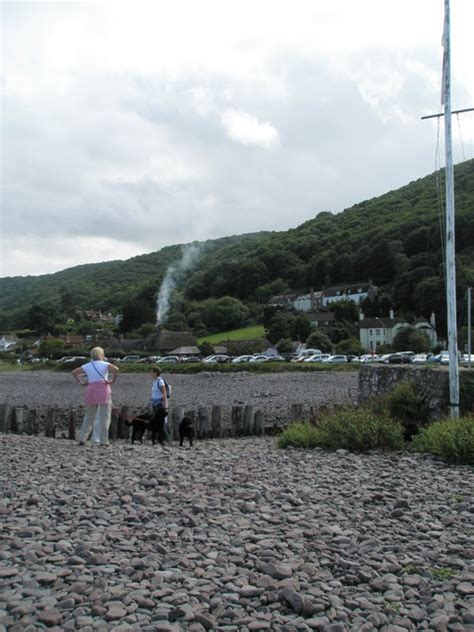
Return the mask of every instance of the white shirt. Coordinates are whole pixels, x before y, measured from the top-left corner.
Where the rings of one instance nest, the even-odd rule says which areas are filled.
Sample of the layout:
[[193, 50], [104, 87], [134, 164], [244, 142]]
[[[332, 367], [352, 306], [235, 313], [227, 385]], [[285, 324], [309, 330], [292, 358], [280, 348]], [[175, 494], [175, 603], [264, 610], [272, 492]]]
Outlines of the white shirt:
[[109, 363], [101, 360], [95, 360], [81, 366], [82, 370], [86, 373], [87, 377], [88, 383], [103, 381], [108, 381], [109, 377], [108, 372]]

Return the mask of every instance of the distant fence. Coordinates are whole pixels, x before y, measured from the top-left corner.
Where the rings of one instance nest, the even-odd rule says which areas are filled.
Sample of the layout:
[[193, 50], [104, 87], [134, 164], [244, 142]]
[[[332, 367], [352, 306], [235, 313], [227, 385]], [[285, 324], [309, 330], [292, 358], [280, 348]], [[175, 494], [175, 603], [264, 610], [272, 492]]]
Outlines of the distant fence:
[[[285, 419], [277, 418], [270, 412], [261, 410], [251, 405], [235, 405], [223, 412], [223, 407], [219, 405], [204, 406], [189, 410], [177, 405], [170, 410], [169, 418], [170, 432], [173, 439], [177, 440], [179, 436], [179, 423], [185, 415], [194, 421], [195, 436], [199, 439], [251, 436], [260, 436], [266, 434], [277, 434], [291, 422], [306, 419], [316, 415], [320, 407], [309, 407], [295, 402], [289, 406]], [[43, 434], [47, 437], [55, 437], [76, 440], [84, 413], [83, 409], [63, 409], [56, 407], [49, 407], [41, 409], [30, 409], [26, 407], [17, 407], [6, 404], [0, 404], [0, 432], [31, 435]], [[113, 407], [109, 432], [110, 440], [129, 439], [131, 430], [126, 422], [141, 411], [131, 411], [127, 405], [120, 408]]]

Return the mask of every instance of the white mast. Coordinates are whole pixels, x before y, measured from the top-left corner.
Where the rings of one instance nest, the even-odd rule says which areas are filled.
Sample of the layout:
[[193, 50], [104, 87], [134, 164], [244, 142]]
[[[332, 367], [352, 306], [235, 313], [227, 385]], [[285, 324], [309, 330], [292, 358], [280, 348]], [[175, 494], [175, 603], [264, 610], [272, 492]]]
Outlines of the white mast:
[[445, 8], [443, 40], [444, 51], [443, 58], [443, 74], [442, 101], [444, 105], [446, 172], [446, 266], [447, 318], [449, 361], [449, 399], [450, 417], [459, 418], [459, 380], [458, 357], [457, 327], [456, 290], [455, 250], [454, 185], [452, 149], [451, 110], [450, 43], [450, 13], [449, 0], [444, 1]]

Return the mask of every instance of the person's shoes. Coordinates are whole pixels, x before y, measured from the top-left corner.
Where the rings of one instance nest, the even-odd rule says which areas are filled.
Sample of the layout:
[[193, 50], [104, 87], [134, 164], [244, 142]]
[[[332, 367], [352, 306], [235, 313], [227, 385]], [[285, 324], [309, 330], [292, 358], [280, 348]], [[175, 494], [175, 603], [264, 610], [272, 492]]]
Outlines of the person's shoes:
[[79, 441], [78, 444], [78, 446], [85, 446], [85, 442], [81, 441]]

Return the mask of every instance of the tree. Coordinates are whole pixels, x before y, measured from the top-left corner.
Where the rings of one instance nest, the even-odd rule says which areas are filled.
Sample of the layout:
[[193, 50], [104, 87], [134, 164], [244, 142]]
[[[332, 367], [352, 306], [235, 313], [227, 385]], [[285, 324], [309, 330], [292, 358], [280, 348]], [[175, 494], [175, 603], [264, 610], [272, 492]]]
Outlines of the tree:
[[293, 344], [291, 339], [289, 338], [282, 338], [276, 345], [276, 347], [279, 353], [288, 353], [292, 351], [293, 349]]
[[293, 320], [293, 316], [289, 314], [282, 313], [278, 313], [272, 320], [269, 327], [267, 337], [272, 344], [277, 344], [276, 343], [283, 338], [291, 338]]
[[58, 310], [51, 304], [40, 304], [34, 303], [28, 311], [28, 326], [39, 333], [55, 333], [55, 325], [61, 322], [61, 318], [58, 314]]
[[393, 347], [395, 351], [412, 351], [416, 353], [420, 353], [429, 351], [431, 347], [430, 340], [418, 329], [409, 325], [400, 330], [396, 335], [393, 341]]
[[134, 298], [129, 300], [123, 305], [122, 312], [123, 317], [119, 327], [121, 332], [125, 333], [134, 329], [145, 323], [155, 322], [156, 317], [154, 305], [151, 305], [143, 299]]
[[348, 338], [340, 341], [336, 346], [336, 352], [340, 354], [362, 355], [363, 351], [360, 341], [355, 338]]
[[314, 348], [319, 350], [324, 353], [329, 353], [332, 349], [332, 345], [331, 341], [325, 332], [321, 330], [316, 330], [311, 333], [307, 339], [306, 344], [307, 348]]
[[343, 321], [356, 322], [359, 317], [359, 310], [355, 302], [350, 300], [345, 299], [331, 303], [330, 309], [334, 313], [336, 321]]
[[212, 344], [209, 342], [205, 341], [199, 345], [199, 348], [202, 356], [205, 357], [213, 354], [214, 352], [214, 348]]
[[293, 340], [305, 341], [311, 333], [312, 328], [311, 323], [307, 317], [303, 315], [299, 315], [294, 317], [292, 325], [292, 336]]

